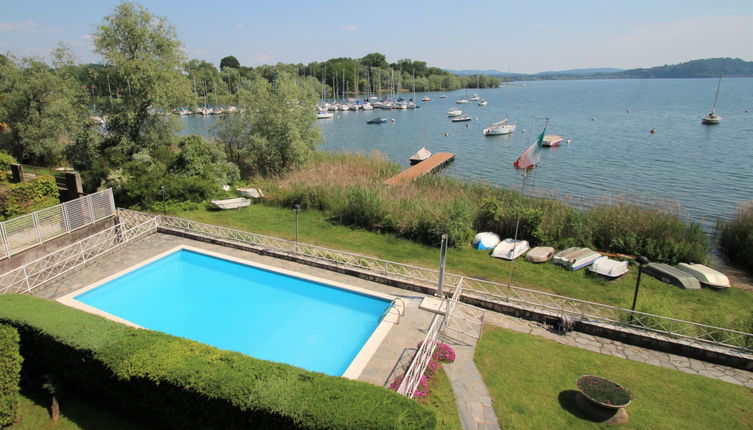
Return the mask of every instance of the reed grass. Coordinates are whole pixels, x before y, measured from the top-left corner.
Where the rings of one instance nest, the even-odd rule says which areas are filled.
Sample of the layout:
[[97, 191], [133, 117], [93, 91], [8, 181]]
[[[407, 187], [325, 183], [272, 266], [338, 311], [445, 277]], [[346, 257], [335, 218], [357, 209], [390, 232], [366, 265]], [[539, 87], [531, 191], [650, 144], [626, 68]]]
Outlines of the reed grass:
[[269, 202], [286, 208], [298, 203], [303, 207], [330, 212], [337, 222], [373, 230], [391, 233], [424, 243], [435, 243], [441, 234], [448, 233], [450, 244], [456, 246], [469, 242], [475, 231], [493, 231], [504, 237], [513, 237], [517, 226], [518, 237], [529, 241], [532, 246], [544, 244], [560, 248], [572, 246], [586, 246], [609, 252], [632, 255], [644, 255], [653, 261], [676, 262], [705, 262], [707, 258], [708, 239], [699, 224], [682, 221], [676, 209], [660, 206], [643, 206], [617, 198], [599, 202], [587, 209], [579, 209], [557, 199], [526, 196], [518, 192], [488, 185], [464, 182], [452, 178], [434, 175], [424, 177], [410, 184], [386, 187], [382, 182], [401, 170], [380, 154], [332, 154], [319, 152], [308, 165], [270, 186]]
[[739, 207], [735, 217], [731, 220], [726, 222], [722, 221], [718, 223], [717, 228], [719, 235], [719, 242], [721, 250], [724, 256], [732, 262], [744, 268], [753, 274], [753, 199]]

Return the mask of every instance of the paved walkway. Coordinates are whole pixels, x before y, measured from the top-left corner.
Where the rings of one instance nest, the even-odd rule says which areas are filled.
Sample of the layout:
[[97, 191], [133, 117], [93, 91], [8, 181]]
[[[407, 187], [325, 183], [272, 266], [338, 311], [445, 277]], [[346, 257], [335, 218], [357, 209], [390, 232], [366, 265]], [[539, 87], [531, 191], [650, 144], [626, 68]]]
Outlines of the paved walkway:
[[444, 367], [452, 386], [463, 428], [467, 430], [491, 430], [500, 428], [496, 414], [492, 406], [492, 399], [473, 360], [476, 345], [461, 345], [448, 340], [448, 342], [456, 352], [456, 361]]

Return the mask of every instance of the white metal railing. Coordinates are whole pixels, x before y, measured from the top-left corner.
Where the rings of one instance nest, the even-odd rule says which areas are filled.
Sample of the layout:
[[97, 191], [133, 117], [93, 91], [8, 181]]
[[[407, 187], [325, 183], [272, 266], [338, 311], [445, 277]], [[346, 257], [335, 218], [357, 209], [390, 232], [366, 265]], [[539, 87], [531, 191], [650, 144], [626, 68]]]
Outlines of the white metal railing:
[[[466, 295], [477, 296], [487, 301], [564, 316], [569, 316], [579, 320], [620, 327], [646, 335], [658, 335], [680, 340], [703, 347], [718, 347], [746, 352], [753, 348], [753, 335], [749, 333], [625, 309], [617, 307], [470, 277], [445, 273], [445, 285], [448, 289], [461, 287]], [[250, 245], [298, 255], [311, 259], [321, 260], [336, 266], [343, 266], [375, 273], [395, 279], [431, 286], [437, 286], [439, 274], [438, 270], [394, 262], [349, 252], [330, 249], [322, 247], [179, 218], [161, 216], [160, 226], [169, 229], [177, 229]], [[155, 216], [132, 211], [124, 211], [120, 208], [119, 213], [131, 216]]]
[[122, 224], [116, 225], [14, 269], [0, 276], [0, 294], [11, 293], [24, 293], [29, 294], [39, 286], [56, 278], [116, 248], [155, 231], [159, 223], [159, 218], [152, 218], [137, 225], [133, 225], [127, 228]]
[[0, 259], [6, 258], [37, 245], [115, 214], [116, 210], [111, 189], [105, 190], [31, 213], [0, 222]]
[[439, 314], [435, 314], [430, 324], [427, 334], [418, 349], [396, 392], [412, 399], [418, 387], [434, 352], [445, 316]]

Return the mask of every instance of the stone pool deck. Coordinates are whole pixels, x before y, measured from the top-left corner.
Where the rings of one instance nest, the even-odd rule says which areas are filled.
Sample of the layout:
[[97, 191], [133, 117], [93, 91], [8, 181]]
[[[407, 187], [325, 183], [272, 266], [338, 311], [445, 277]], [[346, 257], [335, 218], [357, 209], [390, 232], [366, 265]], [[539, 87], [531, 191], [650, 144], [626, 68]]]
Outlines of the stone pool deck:
[[[406, 308], [398, 323], [393, 325], [386, 337], [371, 358], [358, 379], [376, 385], [387, 386], [393, 377], [400, 374], [410, 359], [419, 341], [423, 339], [434, 314], [417, 308], [425, 295], [302, 264], [227, 247], [197, 241], [167, 234], [156, 233], [129, 244], [35, 290], [34, 295], [51, 299], [55, 299], [112, 275], [177, 246], [186, 245], [309, 275], [387, 294], [401, 298]], [[745, 371], [646, 349], [574, 331], [565, 335], [552, 332], [540, 324], [486, 310], [483, 322], [545, 338], [564, 344], [600, 353], [678, 370], [753, 388], [753, 373]], [[445, 368], [452, 385], [464, 429], [495, 429], [499, 426], [488, 391], [473, 361], [475, 343], [473, 339], [444, 338], [456, 349], [457, 361]]]

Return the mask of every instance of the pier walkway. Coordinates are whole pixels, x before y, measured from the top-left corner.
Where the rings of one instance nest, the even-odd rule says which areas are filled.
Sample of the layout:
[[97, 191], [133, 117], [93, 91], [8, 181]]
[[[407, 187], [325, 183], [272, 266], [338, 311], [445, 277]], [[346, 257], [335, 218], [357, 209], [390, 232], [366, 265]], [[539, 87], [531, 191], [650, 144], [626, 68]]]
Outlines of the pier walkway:
[[434, 171], [445, 165], [454, 159], [455, 155], [454, 153], [441, 152], [432, 155], [427, 159], [415, 165], [384, 181], [385, 184], [389, 185], [393, 185], [409, 183], [418, 178]]

